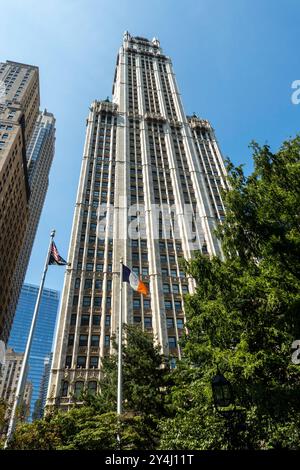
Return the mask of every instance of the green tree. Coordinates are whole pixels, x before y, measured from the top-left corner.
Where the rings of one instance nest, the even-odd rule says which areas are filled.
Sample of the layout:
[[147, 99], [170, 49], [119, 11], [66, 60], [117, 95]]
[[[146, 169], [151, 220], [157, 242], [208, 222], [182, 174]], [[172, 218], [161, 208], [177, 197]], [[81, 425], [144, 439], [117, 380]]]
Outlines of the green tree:
[[102, 370], [101, 394], [94, 396], [85, 392], [79, 399], [81, 405], [74, 403], [74, 407], [67, 412], [56, 412], [30, 424], [19, 425], [11, 445], [12, 449], [56, 449], [95, 450], [118, 449], [117, 435], [120, 435], [120, 448], [124, 450], [139, 449], [151, 449], [156, 447], [159, 440], [158, 421], [164, 409], [165, 385], [165, 376], [164, 361], [157, 347], [153, 345], [153, 337], [139, 327], [129, 326], [124, 328], [123, 371], [124, 395], [123, 393], [124, 413], [120, 418], [116, 413], [117, 363], [115, 354], [105, 359]]
[[[300, 368], [291, 362], [291, 343], [300, 337], [300, 297], [299, 293], [300, 257], [299, 209], [300, 205], [300, 136], [285, 142], [277, 153], [273, 154], [268, 146], [260, 147], [256, 144], [252, 144], [255, 169], [253, 174], [246, 178], [241, 167], [236, 168], [228, 162], [230, 190], [225, 194], [226, 220], [217, 230], [225, 255], [224, 262], [218, 258], [210, 259], [198, 253], [190, 263], [186, 263], [186, 269], [197, 281], [196, 294], [187, 296], [186, 303], [188, 333], [183, 341], [184, 358], [174, 376], [175, 384], [171, 392], [170, 407], [173, 417], [163, 420], [161, 427], [162, 433], [161, 447], [177, 449], [283, 448], [298, 449], [300, 433], [300, 412], [299, 391]], [[244, 427], [219, 415], [214, 408], [211, 389], [211, 379], [219, 369], [233, 385], [236, 406], [244, 411]]]
[[[159, 347], [153, 344], [153, 335], [144, 331], [138, 326], [128, 325], [124, 327], [123, 352], [123, 409], [127, 411], [146, 415], [159, 416], [164, 413], [165, 383], [166, 371], [164, 358], [161, 356]], [[117, 353], [104, 359], [102, 369], [101, 390], [101, 394], [96, 396], [86, 395], [85, 399], [86, 403], [104, 412], [116, 410], [117, 402]], [[117, 352], [117, 346], [114, 341], [115, 352]]]

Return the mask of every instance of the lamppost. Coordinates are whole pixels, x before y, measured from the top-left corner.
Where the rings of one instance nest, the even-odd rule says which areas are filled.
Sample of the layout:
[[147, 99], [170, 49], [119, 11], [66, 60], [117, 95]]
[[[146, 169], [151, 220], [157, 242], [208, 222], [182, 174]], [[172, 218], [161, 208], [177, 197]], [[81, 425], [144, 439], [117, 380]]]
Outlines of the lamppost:
[[[211, 383], [214, 405], [216, 410], [221, 416], [225, 418], [228, 424], [229, 436], [235, 448], [240, 446], [240, 442], [236, 439], [239, 431], [245, 430], [245, 420], [244, 411], [236, 409], [235, 403], [235, 399], [232, 386], [230, 382], [218, 371], [217, 375], [213, 377]], [[232, 407], [229, 409], [227, 408]]]
[[222, 408], [230, 406], [234, 403], [234, 399], [233, 392], [231, 384], [222, 374], [218, 372], [217, 376], [214, 376], [211, 383], [213, 396], [215, 407], [218, 412], [222, 414], [223, 413], [221, 410]]

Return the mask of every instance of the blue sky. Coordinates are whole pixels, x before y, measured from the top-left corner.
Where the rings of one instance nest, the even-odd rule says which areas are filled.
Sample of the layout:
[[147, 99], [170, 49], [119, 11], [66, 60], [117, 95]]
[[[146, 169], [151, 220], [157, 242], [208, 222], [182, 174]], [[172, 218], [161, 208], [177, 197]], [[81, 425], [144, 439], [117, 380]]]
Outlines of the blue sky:
[[[55, 114], [57, 121], [57, 137], [55, 158], [50, 176], [50, 184], [26, 278], [27, 282], [39, 284], [51, 228], [57, 229], [56, 243], [62, 255], [67, 255], [85, 132], [85, 122], [90, 102], [94, 99], [104, 99], [111, 94], [116, 57], [125, 29], [133, 35], [159, 38], [164, 52], [171, 57], [187, 115], [193, 112], [210, 120], [215, 129], [222, 152], [237, 164], [244, 163], [247, 172], [251, 171], [251, 155], [247, 145], [253, 138], [261, 144], [268, 142], [275, 151], [283, 140], [299, 132], [300, 107], [291, 103], [292, 82], [300, 78], [299, 31], [300, 0], [141, 0], [53, 0], [46, 2], [35, 0], [11, 0], [2, 5], [6, 16], [1, 20], [0, 37], [0, 61], [13, 60], [36, 65], [40, 67], [41, 108], [46, 108]], [[61, 291], [63, 286], [64, 268], [50, 267], [46, 285]]]

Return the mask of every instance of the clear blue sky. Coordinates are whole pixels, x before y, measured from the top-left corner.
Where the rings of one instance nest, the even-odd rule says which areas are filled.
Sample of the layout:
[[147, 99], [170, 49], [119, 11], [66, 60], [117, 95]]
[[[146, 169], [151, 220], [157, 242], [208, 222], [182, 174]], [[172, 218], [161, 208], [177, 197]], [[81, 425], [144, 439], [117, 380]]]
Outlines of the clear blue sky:
[[[275, 151], [282, 141], [299, 131], [300, 107], [291, 103], [291, 83], [300, 78], [299, 32], [300, 0], [65, 0], [12, 0], [1, 3], [3, 15], [0, 31], [0, 61], [11, 60], [37, 65], [40, 70], [41, 106], [54, 113], [57, 120], [57, 137], [55, 158], [50, 176], [50, 185], [27, 275], [27, 282], [39, 284], [51, 228], [57, 229], [56, 243], [63, 257], [67, 254], [85, 133], [85, 122], [90, 102], [94, 99], [105, 99], [111, 93], [116, 57], [125, 29], [133, 35], [159, 38], [165, 53], [171, 56], [187, 115], [193, 112], [211, 121], [224, 155], [230, 157], [236, 164], [245, 163], [247, 172], [251, 171], [251, 158], [248, 144], [253, 138], [262, 144], [268, 142]], [[64, 269], [50, 266], [47, 281], [47, 287], [63, 290]]]

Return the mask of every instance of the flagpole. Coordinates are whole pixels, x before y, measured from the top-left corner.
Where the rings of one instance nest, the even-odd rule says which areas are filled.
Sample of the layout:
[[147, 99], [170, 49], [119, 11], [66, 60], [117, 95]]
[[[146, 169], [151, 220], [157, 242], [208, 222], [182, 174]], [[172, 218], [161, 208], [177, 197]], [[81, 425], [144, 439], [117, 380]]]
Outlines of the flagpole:
[[33, 337], [38, 316], [39, 307], [41, 302], [43, 289], [48, 268], [51, 250], [52, 245], [55, 234], [55, 230], [52, 230], [50, 237], [50, 241], [41, 282], [40, 285], [36, 302], [33, 316], [28, 337], [23, 360], [19, 377], [15, 396], [7, 433], [4, 447], [5, 450], [12, 438], [16, 425], [16, 415], [18, 407], [22, 400], [27, 376], [26, 372], [27, 372], [28, 361], [30, 353]]
[[120, 281], [119, 304], [119, 319], [118, 352], [118, 377], [117, 400], [117, 414], [120, 415], [122, 414], [122, 295], [123, 289], [122, 291], [123, 285], [123, 260], [121, 257], [120, 262]]

